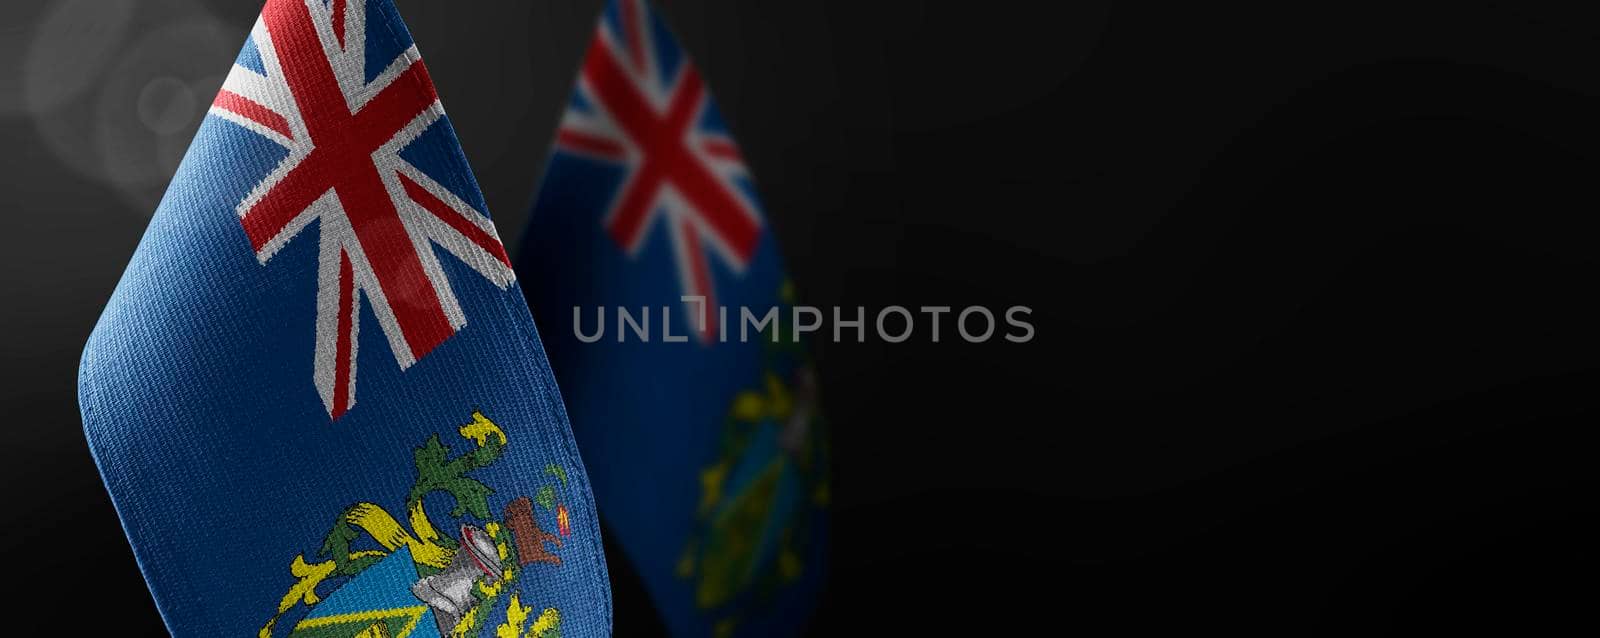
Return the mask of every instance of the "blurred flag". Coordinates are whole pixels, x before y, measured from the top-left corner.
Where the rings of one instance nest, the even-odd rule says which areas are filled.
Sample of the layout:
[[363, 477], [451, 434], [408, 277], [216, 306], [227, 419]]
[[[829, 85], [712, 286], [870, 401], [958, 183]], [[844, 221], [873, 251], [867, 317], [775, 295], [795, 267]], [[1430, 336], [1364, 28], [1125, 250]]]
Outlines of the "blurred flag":
[[80, 368], [80, 400], [89, 444], [162, 615], [176, 636], [433, 636], [602, 637], [610, 634], [610, 596], [591, 493], [553, 379], [505, 252], [415, 46], [389, 0], [268, 0], [86, 348]]
[[[580, 447], [588, 460], [603, 518], [677, 637], [778, 636], [796, 633], [812, 608], [823, 565], [828, 489], [823, 431], [815, 407], [815, 376], [804, 350], [790, 337], [790, 287], [741, 154], [700, 76], [655, 10], [640, 0], [608, 1], [561, 123], [525, 238], [520, 267], [566, 397]], [[744, 323], [740, 307], [748, 307], [758, 322], [776, 307], [779, 318], [761, 328]]]

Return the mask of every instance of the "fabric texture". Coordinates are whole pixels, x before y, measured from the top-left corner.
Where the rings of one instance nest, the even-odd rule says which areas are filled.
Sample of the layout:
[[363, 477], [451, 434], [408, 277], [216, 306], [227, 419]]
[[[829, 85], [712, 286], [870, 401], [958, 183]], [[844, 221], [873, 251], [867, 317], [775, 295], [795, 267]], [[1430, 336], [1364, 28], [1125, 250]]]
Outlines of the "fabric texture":
[[606, 6], [583, 62], [531, 215], [518, 266], [572, 414], [574, 431], [590, 466], [603, 521], [639, 574], [674, 636], [780, 636], [796, 634], [809, 614], [824, 573], [829, 489], [826, 434], [817, 404], [816, 375], [804, 344], [793, 339], [793, 294], [749, 171], [700, 74], [675, 40], [662, 15], [642, 0], [611, 0]]
[[514, 273], [419, 54], [390, 0], [269, 0], [189, 150], [84, 351], [80, 369], [80, 400], [87, 440], [161, 614], [175, 636], [610, 636], [610, 594], [592, 495], [556, 385]]

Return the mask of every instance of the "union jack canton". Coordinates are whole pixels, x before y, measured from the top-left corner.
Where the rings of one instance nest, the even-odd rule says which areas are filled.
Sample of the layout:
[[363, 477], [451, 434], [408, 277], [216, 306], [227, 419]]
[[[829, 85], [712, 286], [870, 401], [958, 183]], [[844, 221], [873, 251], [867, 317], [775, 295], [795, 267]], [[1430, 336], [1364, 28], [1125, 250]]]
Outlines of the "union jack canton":
[[269, 3], [251, 33], [257, 54], [236, 63], [209, 111], [287, 148], [288, 156], [252, 189], [236, 210], [260, 262], [264, 265], [313, 221], [321, 221], [314, 380], [324, 404], [335, 420], [354, 404], [361, 295], [369, 300], [398, 365], [406, 369], [464, 326], [467, 320], [430, 245], [438, 244], [503, 290], [514, 280], [514, 272], [491, 219], [402, 157], [399, 151], [441, 120], [445, 114], [414, 44], [392, 56], [366, 50], [367, 9], [363, 1], [333, 0], [328, 3]]
[[[688, 63], [668, 30], [643, 1], [610, 2], [579, 73], [576, 90], [561, 122], [555, 143], [558, 150], [627, 166], [627, 175], [604, 214], [604, 227], [612, 239], [631, 256], [637, 256], [653, 224], [662, 224], [670, 237], [677, 276], [683, 296], [704, 297], [704, 308], [718, 307], [708, 253], [716, 254], [731, 271], [742, 274], [758, 249], [763, 222], [740, 150], [728, 133], [696, 67]], [[716, 325], [695, 301], [685, 309], [695, 317], [691, 331], [705, 341], [715, 336]]]

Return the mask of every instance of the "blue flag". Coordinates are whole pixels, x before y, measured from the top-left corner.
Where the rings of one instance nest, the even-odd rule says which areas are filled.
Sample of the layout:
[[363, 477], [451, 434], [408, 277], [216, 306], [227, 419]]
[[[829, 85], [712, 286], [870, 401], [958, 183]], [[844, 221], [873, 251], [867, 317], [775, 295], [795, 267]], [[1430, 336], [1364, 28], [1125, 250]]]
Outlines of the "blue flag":
[[512, 268], [416, 48], [390, 0], [268, 0], [85, 349], [80, 371], [80, 398], [87, 439], [164, 620], [176, 636], [465, 636], [604, 637], [610, 634], [610, 595], [592, 496], [555, 384]]
[[531, 216], [519, 264], [566, 397], [580, 447], [594, 470], [592, 477], [603, 520], [637, 570], [674, 635], [685, 637], [778, 636], [795, 633], [809, 613], [822, 575], [828, 493], [826, 445], [816, 406], [815, 373], [792, 328], [792, 290], [741, 154], [699, 74], [656, 11], [641, 0], [610, 0], [588, 49]]

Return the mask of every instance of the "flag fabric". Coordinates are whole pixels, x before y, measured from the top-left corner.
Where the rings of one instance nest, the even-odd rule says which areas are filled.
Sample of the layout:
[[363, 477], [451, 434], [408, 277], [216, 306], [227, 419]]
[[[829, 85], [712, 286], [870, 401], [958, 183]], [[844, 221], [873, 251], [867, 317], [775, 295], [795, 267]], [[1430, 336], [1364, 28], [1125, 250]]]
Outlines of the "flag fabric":
[[558, 131], [521, 249], [518, 265], [568, 403], [576, 436], [590, 467], [603, 522], [637, 571], [674, 636], [780, 636], [795, 633], [810, 612], [822, 574], [829, 489], [824, 431], [816, 406], [815, 372], [805, 349], [792, 338], [792, 292], [750, 174], [702, 78], [655, 9], [640, 0], [607, 1]]
[[514, 272], [416, 47], [390, 0], [268, 0], [85, 349], [80, 368], [80, 401], [87, 440], [161, 614], [175, 636], [427, 636], [602, 637], [610, 634], [610, 594], [591, 491], [556, 387]]

